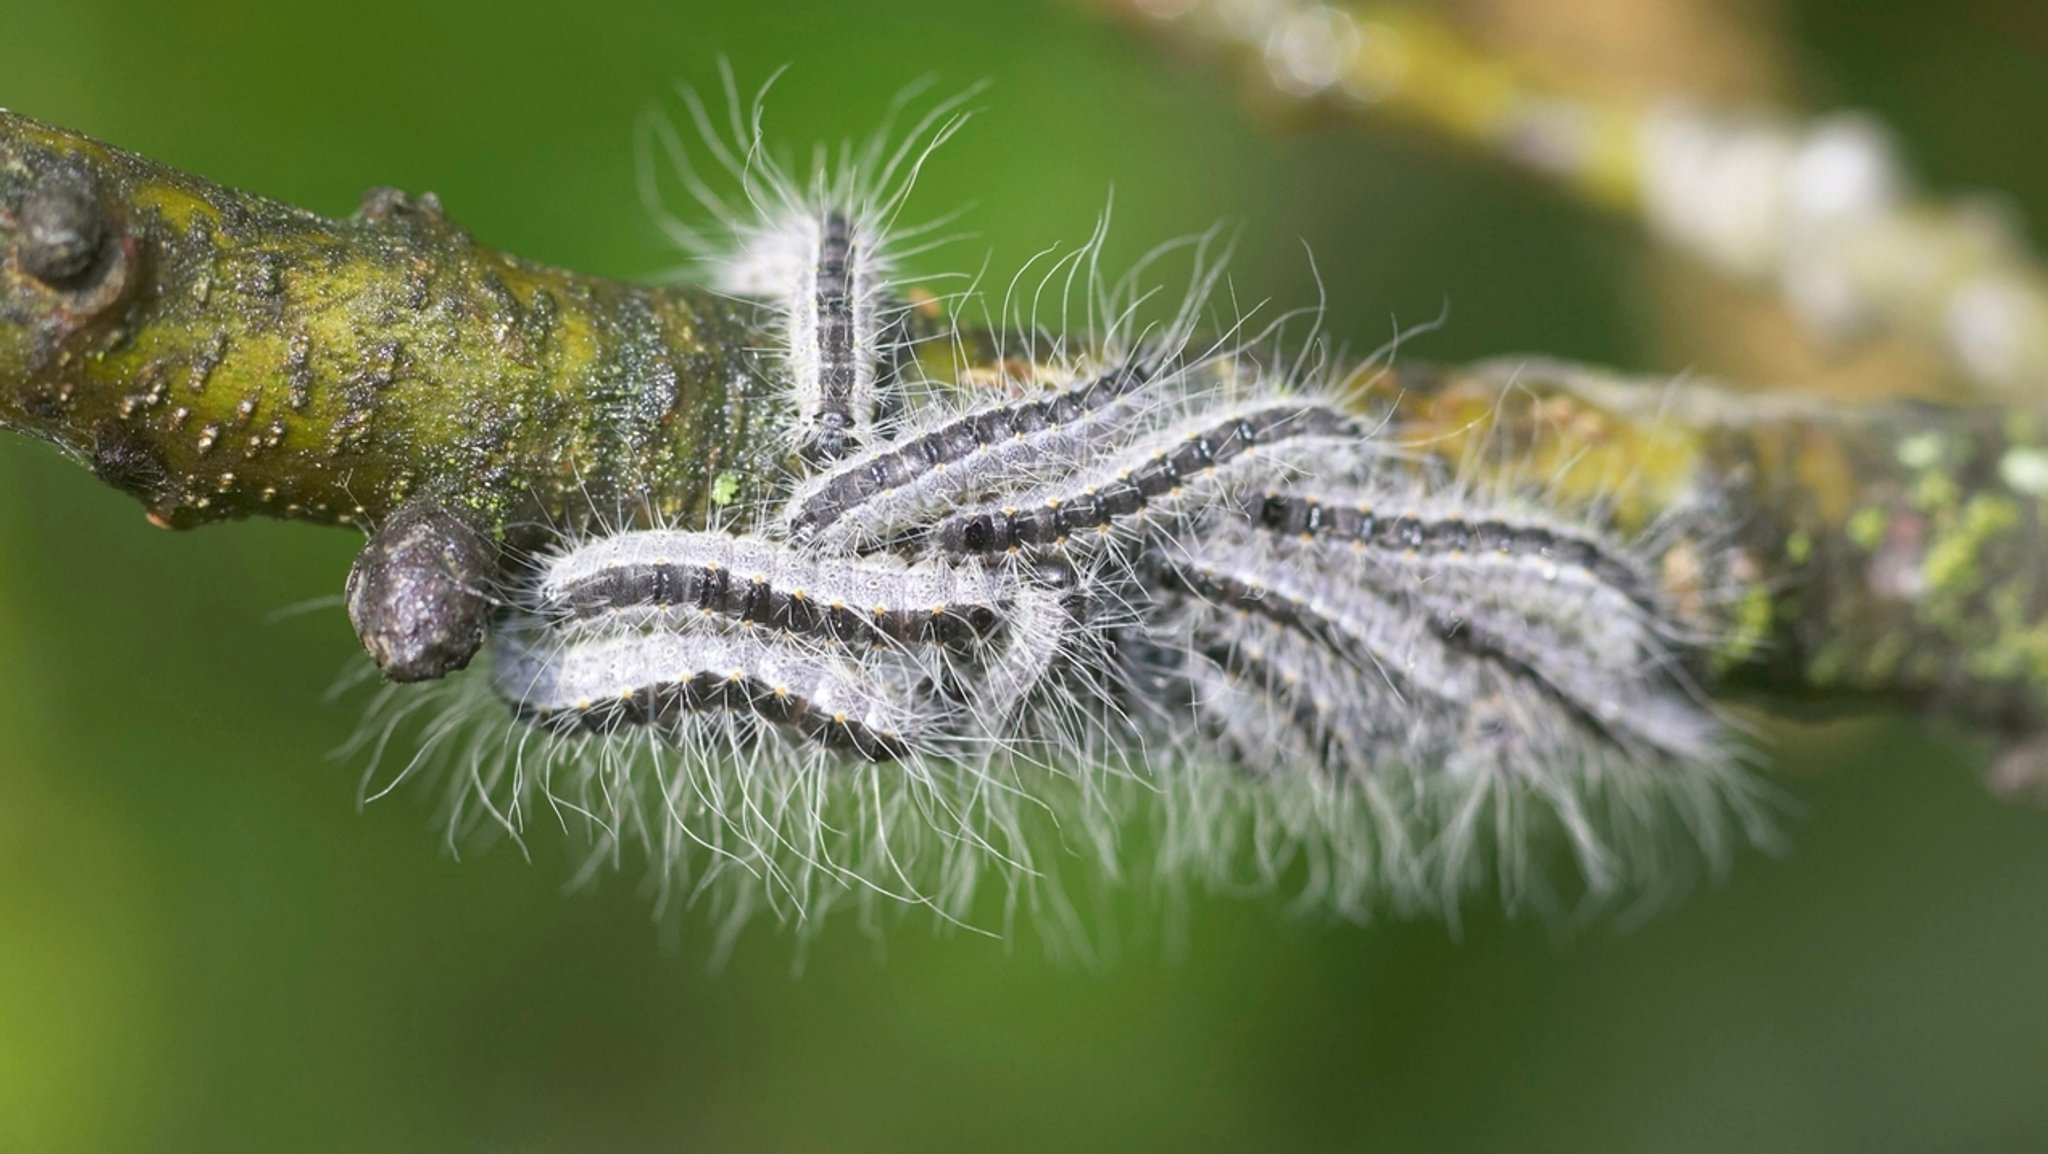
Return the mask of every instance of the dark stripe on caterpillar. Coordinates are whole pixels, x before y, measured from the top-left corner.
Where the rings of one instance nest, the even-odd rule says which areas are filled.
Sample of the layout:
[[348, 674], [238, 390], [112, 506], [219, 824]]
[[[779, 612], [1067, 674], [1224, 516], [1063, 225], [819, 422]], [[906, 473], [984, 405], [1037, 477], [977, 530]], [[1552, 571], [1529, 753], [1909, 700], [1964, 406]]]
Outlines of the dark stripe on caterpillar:
[[613, 733], [628, 727], [675, 728], [693, 713], [747, 713], [832, 749], [849, 751], [869, 761], [893, 761], [908, 754], [910, 737], [918, 728], [912, 713], [872, 687], [876, 678], [862, 666], [789, 646], [705, 635], [625, 634], [561, 642], [552, 631], [514, 628], [499, 633], [493, 683], [519, 718], [561, 732]]
[[1452, 515], [1388, 514], [1377, 511], [1370, 499], [1335, 497], [1308, 491], [1269, 492], [1256, 511], [1257, 523], [1267, 531], [1302, 540], [1347, 542], [1392, 556], [1405, 554], [1431, 558], [1484, 557], [1537, 560], [1584, 573], [1589, 580], [1614, 590], [1648, 613], [1659, 613], [1654, 581], [1643, 567], [1606, 540], [1558, 527], [1518, 524], [1492, 517]]
[[814, 278], [815, 332], [818, 383], [810, 443], [803, 449], [806, 458], [821, 463], [839, 459], [853, 447], [856, 423], [854, 408], [858, 379], [856, 360], [856, 287], [852, 270], [858, 255], [846, 215], [835, 211], [824, 214]]
[[[1135, 393], [1151, 379], [1151, 371], [1143, 364], [1129, 364], [1045, 398], [980, 408], [904, 441], [897, 446], [848, 463], [800, 496], [787, 520], [793, 537], [827, 530], [881, 498], [917, 485], [938, 491], [922, 495], [928, 500], [958, 489], [985, 489], [1030, 478], [1042, 456], [1037, 443], [1051, 440], [1098, 416], [1114, 402]], [[871, 531], [887, 532], [887, 525], [861, 525]], [[987, 469], [974, 469], [976, 457], [986, 458]], [[959, 480], [946, 484], [947, 470], [954, 470]]]
[[969, 648], [998, 636], [1021, 588], [1018, 583], [973, 562], [935, 561], [915, 566], [890, 557], [850, 558], [817, 557], [774, 542], [715, 533], [652, 530], [608, 536], [552, 559], [542, 568], [531, 609], [545, 620], [588, 629], [654, 625], [701, 617], [838, 642], [895, 646], [934, 645]]
[[948, 516], [929, 532], [929, 541], [940, 553], [954, 555], [992, 554], [1062, 544], [1081, 534], [1104, 531], [1138, 516], [1163, 499], [1177, 495], [1186, 486], [1263, 448], [1301, 439], [1338, 437], [1358, 432], [1357, 422], [1349, 415], [1321, 405], [1273, 402], [1187, 431], [1169, 432], [1166, 444], [1138, 445], [1125, 463], [1107, 472], [1100, 481], [1048, 496], [1032, 504], [979, 509]]

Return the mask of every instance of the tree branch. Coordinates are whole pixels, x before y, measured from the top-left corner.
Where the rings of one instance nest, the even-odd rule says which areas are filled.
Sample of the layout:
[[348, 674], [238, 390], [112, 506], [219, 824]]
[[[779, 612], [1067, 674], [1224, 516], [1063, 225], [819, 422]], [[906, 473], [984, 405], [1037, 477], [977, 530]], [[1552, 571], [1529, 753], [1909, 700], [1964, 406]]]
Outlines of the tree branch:
[[[712, 507], [768, 494], [782, 450], [770, 433], [776, 397], [751, 358], [765, 342], [760, 314], [695, 290], [643, 288], [544, 268], [486, 248], [445, 219], [434, 200], [375, 191], [349, 221], [331, 221], [194, 178], [61, 130], [0, 112], [0, 425], [58, 444], [147, 505], [152, 522], [175, 528], [252, 515], [383, 526], [350, 579], [349, 609], [367, 646], [393, 678], [436, 677], [467, 662], [481, 633], [496, 545], [510, 525], [573, 522], [595, 511], [629, 510], [672, 522], [702, 523]], [[1625, 530], [1666, 526], [1663, 585], [1693, 618], [1721, 624], [1708, 676], [1723, 689], [1887, 697], [1990, 722], [2014, 737], [2041, 729], [2048, 688], [2048, 569], [2040, 496], [2048, 490], [2048, 428], [2036, 417], [1990, 408], [1897, 403], [1850, 406], [1646, 380], [1541, 360], [1391, 371], [1377, 385], [1392, 415], [1385, 435], [1452, 463], [1471, 481], [1541, 482], [1560, 505], [1604, 504]], [[996, 356], [984, 333], [930, 344], [928, 356]], [[977, 365], [927, 364], [936, 379], [954, 379]]]
[[355, 216], [338, 222], [206, 182], [63, 130], [0, 111], [0, 424], [58, 444], [146, 504], [152, 523], [175, 528], [252, 515], [375, 525], [415, 493], [461, 510], [491, 529], [626, 495], [658, 500], [665, 515], [702, 513], [720, 473], [750, 454], [766, 399], [741, 392], [762, 375], [746, 371], [759, 319], [751, 310], [694, 290], [641, 287], [549, 269], [487, 248], [445, 218], [436, 199], [373, 189]]

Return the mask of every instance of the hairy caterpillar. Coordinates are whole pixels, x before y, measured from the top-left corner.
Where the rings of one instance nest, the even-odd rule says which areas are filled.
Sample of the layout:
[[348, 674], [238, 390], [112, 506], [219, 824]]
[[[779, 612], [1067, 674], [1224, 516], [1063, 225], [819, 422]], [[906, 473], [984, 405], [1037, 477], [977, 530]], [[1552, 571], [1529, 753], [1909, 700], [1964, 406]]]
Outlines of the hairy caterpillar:
[[[957, 110], [969, 93], [936, 105], [893, 146], [889, 127], [915, 89], [905, 93], [885, 124], [861, 149], [848, 145], [830, 165], [821, 149], [807, 177], [799, 178], [760, 148], [761, 103], [753, 102], [750, 121], [740, 121], [741, 103], [729, 72], [725, 77], [731, 120], [722, 132], [697, 94], [684, 92], [689, 113], [714, 162], [737, 183], [747, 210], [737, 212], [692, 168], [687, 150], [666, 121], [653, 117], [646, 123], [694, 200], [728, 226], [726, 237], [710, 237], [661, 210], [659, 215], [685, 250], [711, 266], [710, 286], [718, 291], [767, 303], [780, 316], [780, 360], [792, 413], [790, 444], [805, 460], [825, 464], [875, 440], [905, 406], [895, 364], [903, 354], [903, 308], [892, 286], [893, 269], [916, 248], [905, 241], [921, 230], [897, 230], [897, 218], [920, 166], [964, 122]], [[643, 178], [650, 203], [659, 208], [658, 186], [650, 172]]]
[[[1115, 872], [1223, 882], [1245, 865], [1350, 917], [1388, 910], [1454, 917], [1467, 892], [1491, 881], [1511, 904], [1653, 892], [1687, 856], [1714, 868], [1766, 823], [1722, 719], [1689, 690], [1690, 648], [1719, 622], [1663, 591], [1658, 542], [1616, 538], [1590, 517], [1457, 483], [1425, 447], [1403, 443], [1399, 406], [1356, 389], [1362, 374], [1323, 372], [1318, 350], [1274, 357], [1271, 335], [1195, 343], [1217, 274], [1199, 261], [1188, 303], [1156, 332], [1134, 324], [1142, 294], [1095, 276], [1100, 234], [1050, 278], [1081, 276], [1085, 318], [1045, 342], [1033, 316], [993, 350], [997, 379], [964, 370], [926, 380], [917, 342], [934, 335], [895, 309], [891, 227], [922, 157], [955, 124], [945, 103], [893, 151], [877, 142], [798, 184], [759, 144], [759, 112], [720, 133], [695, 99], [690, 114], [750, 206], [736, 215], [687, 167], [681, 176], [696, 200], [729, 216], [723, 245], [683, 230], [718, 288], [782, 317], [769, 359], [778, 457], [737, 463], [765, 481], [749, 498], [683, 523], [568, 524], [500, 590], [485, 687], [427, 724], [417, 765], [448, 767], [454, 829], [491, 825], [518, 835], [545, 808], [584, 828], [597, 864], [637, 842], [665, 889], [721, 906], [734, 926], [764, 908], [811, 927], [838, 900], [900, 899], [971, 922], [984, 879], [1062, 921], [1072, 915], [1053, 877], [1075, 853]], [[1161, 835], [1150, 869], [1119, 860], [1120, 831], [1149, 815]], [[1545, 863], [1553, 837], [1567, 845], [1575, 878], [1561, 881]], [[672, 130], [653, 134], [685, 164]]]
[[999, 626], [998, 608], [1013, 594], [983, 564], [937, 561], [916, 567], [892, 558], [824, 559], [779, 544], [722, 534], [653, 531], [603, 538], [554, 558], [538, 581], [535, 593], [543, 615], [593, 629], [622, 623], [645, 626], [667, 619], [720, 618], [781, 633], [900, 646], [915, 644], [961, 645], [989, 637]]
[[1007, 553], [1037, 547], [1061, 547], [1088, 536], [1107, 537], [1123, 525], [1161, 515], [1184, 501], [1212, 500], [1211, 487], [1229, 493], [1227, 474], [1243, 473], [1248, 466], [1303, 468], [1287, 460], [1286, 451], [1296, 441], [1330, 450], [1332, 442], [1354, 441], [1342, 451], [1355, 459], [1365, 453], [1358, 421], [1328, 407], [1280, 401], [1243, 411], [1203, 416], [1156, 439], [1135, 445], [1123, 459], [1109, 461], [1076, 478], [1027, 495], [1023, 504], [963, 511], [942, 519], [929, 536], [941, 551], [963, 554]]
[[603, 734], [628, 725], [675, 731], [687, 713], [750, 713], [835, 749], [849, 749], [872, 761], [894, 760], [905, 754], [907, 738], [921, 727], [907, 692], [874, 685], [874, 670], [824, 657], [788, 643], [672, 632], [628, 633], [564, 641], [549, 637], [545, 629], [501, 628], [493, 675], [499, 694], [512, 702], [517, 715], [559, 729], [578, 729]]
[[1042, 462], [1085, 445], [1095, 425], [1115, 421], [1117, 404], [1145, 384], [1151, 372], [1137, 363], [1072, 385], [1051, 396], [1031, 401], [986, 405], [911, 436], [900, 446], [849, 463], [811, 483], [794, 500], [785, 521], [792, 536], [817, 535], [824, 541], [871, 540], [899, 532], [918, 518], [970, 494], [1018, 482], [1033, 475]]

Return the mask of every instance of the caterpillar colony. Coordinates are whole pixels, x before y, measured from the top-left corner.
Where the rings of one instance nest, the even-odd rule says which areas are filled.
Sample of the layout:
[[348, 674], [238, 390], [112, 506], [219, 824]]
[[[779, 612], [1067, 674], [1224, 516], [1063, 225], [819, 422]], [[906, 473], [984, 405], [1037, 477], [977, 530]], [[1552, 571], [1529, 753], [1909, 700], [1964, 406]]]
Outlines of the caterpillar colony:
[[[1541, 477], [1474, 469], [1402, 439], [1398, 396], [1375, 395], [1374, 362], [1339, 369], [1317, 341], [1283, 336], [1297, 313], [1264, 325], [1212, 314], [1223, 267], [1212, 236], [1191, 243], [1194, 286], [1173, 316], [1154, 324], [1143, 279], [1169, 248], [1114, 281], [1099, 271], [1102, 228], [978, 329], [950, 325], [898, 272], [935, 234], [897, 220], [921, 164], [961, 123], [959, 98], [800, 172], [762, 147], [760, 104], [735, 98], [724, 123], [686, 94], [701, 147], [651, 118], [643, 177], [658, 209], [668, 167], [718, 227], [661, 219], [721, 292], [761, 302], [780, 317], [766, 363], [780, 397], [776, 500], [721, 505], [706, 524], [650, 524], [644, 508], [557, 531], [499, 592], [485, 672], [432, 687], [390, 686], [365, 739], [378, 756], [365, 790], [378, 795], [417, 771], [443, 774], [451, 838], [557, 822], [589, 843], [589, 872], [645, 857], [659, 902], [709, 905], [728, 936], [761, 911], [810, 930], [834, 907], [924, 906], [941, 921], [1003, 932], [1018, 913], [1084, 935], [1076, 879], [1286, 893], [1343, 917], [1436, 915], [1453, 921], [1473, 890], [1553, 913], [1652, 899], [1768, 833], [1767, 808], [1727, 723], [1690, 680], [1716, 619], [1712, 600], [1665, 593], [1663, 531], [1623, 540], [1592, 510], [1546, 500]], [[422, 732], [416, 757], [387, 756], [408, 718]]]

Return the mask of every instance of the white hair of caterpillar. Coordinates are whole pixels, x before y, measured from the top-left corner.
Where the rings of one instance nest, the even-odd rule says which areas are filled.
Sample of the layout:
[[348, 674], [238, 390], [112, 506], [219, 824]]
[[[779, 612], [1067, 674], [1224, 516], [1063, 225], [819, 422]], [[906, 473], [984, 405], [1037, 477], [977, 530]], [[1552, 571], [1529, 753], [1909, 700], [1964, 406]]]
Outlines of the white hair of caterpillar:
[[[760, 913], [810, 934], [836, 906], [852, 906], [871, 924], [888, 905], [926, 909], [942, 922], [992, 930], [979, 895], [1000, 891], [1004, 923], [1020, 908], [1038, 912], [1056, 945], [1084, 945], [1062, 887], [1042, 884], [1046, 874], [1067, 868], [1044, 855], [1084, 852], [1096, 874], [1112, 873], [1119, 809], [1103, 799], [1121, 792], [1111, 781], [1141, 771], [1115, 689], [1102, 682], [1104, 631], [1129, 622], [1130, 609], [1107, 597], [1081, 629], [1054, 619], [1068, 610], [1034, 587], [1005, 606], [1007, 643], [982, 666], [952, 725], [930, 716], [894, 759], [872, 764], [740, 711], [689, 712], [653, 726], [603, 721], [593, 731], [512, 721], [506, 699], [542, 714], [604, 716], [604, 703], [688, 669], [745, 667], [816, 698], [836, 693], [842, 706], [919, 676], [903, 647], [843, 648], [797, 638], [771, 642], [733, 622], [680, 629], [640, 622], [592, 630], [504, 620], [477, 666], [442, 683], [381, 690], [349, 754], [368, 761], [362, 796], [375, 800], [410, 778], [433, 777], [444, 799], [446, 830], [452, 848], [507, 838], [521, 843], [538, 820], [562, 826], [585, 847], [584, 878], [639, 857], [663, 905], [707, 905], [728, 936]], [[635, 540], [707, 534], [589, 525], [558, 528], [568, 539], [521, 564], [503, 594], [513, 608], [530, 610], [563, 556], [585, 569], [640, 558]], [[694, 541], [695, 553], [725, 561], [769, 547], [733, 539], [725, 551]], [[907, 597], [934, 588], [929, 570], [911, 565], [899, 580]], [[857, 720], [871, 719], [901, 708], [875, 700], [852, 708]], [[895, 572], [884, 560], [848, 560], [870, 576]], [[648, 511], [634, 510], [619, 524], [642, 525]]]
[[[936, 103], [898, 138], [894, 123], [923, 89], [917, 85], [899, 94], [881, 128], [863, 143], [816, 149], [806, 170], [771, 151], [763, 139], [762, 112], [767, 84], [750, 104], [743, 104], [729, 65], [720, 70], [728, 116], [721, 126], [693, 88], [680, 93], [704, 153], [737, 189], [729, 196], [714, 189], [670, 120], [656, 114], [643, 119], [642, 195], [671, 239], [705, 266], [709, 288], [763, 304], [778, 318], [775, 349], [793, 410], [790, 450], [815, 459], [834, 460], [850, 445], [873, 444], [901, 416], [905, 386], [893, 378], [910, 347], [902, 316], [908, 307], [894, 282], [902, 263], [941, 243], [949, 217], [907, 228], [898, 221], [924, 162], [966, 121], [961, 107], [978, 88]], [[686, 223], [663, 206], [655, 152], [665, 155], [676, 179], [713, 223], [708, 229]]]
[[[1615, 537], [1605, 510], [1625, 503], [1634, 475], [1617, 476], [1590, 500], [1570, 501], [1541, 444], [1511, 459], [1481, 430], [1458, 462], [1444, 462], [1388, 420], [1384, 455], [1364, 475], [1273, 486], [1276, 491], [1362, 498], [1391, 521], [1495, 523], [1537, 535], [1497, 552], [1350, 550], [1327, 538], [1297, 541], [1278, 531], [1254, 549], [1235, 544], [1229, 521], [1257, 522], [1258, 512], [1220, 510], [1167, 547], [1185, 561], [1214, 556], [1284, 586], [1306, 572], [1346, 573], [1336, 589], [1374, 589], [1405, 603], [1384, 619], [1412, 633], [1424, 611], [1451, 612], [1522, 641], [1570, 698], [1616, 702], [1624, 742], [1594, 742], [1515, 678], [1489, 696], [1515, 743], [1506, 758], [1488, 757], [1484, 715], [1428, 714], [1390, 678], [1384, 695], [1360, 678], [1375, 662], [1345, 667], [1317, 647], [1290, 643], [1269, 623], [1229, 625], [1220, 635], [1240, 643], [1259, 635], [1278, 648], [1273, 660], [1300, 688], [1296, 704], [1211, 658], [1191, 639], [1219, 608], [1199, 603], [1154, 620], [1170, 635], [1156, 647], [1194, 663], [1197, 698], [1182, 706], [1188, 764], [1252, 766], [1247, 779], [1216, 787], [1237, 805], [1236, 824], [1180, 823], [1163, 851], [1180, 864], [1205, 869], [1243, 860], [1290, 863], [1312, 901], [1347, 916], [1428, 913], [1456, 922], [1464, 897], [1486, 884], [1508, 904], [1562, 914], [1568, 907], [1649, 909], [1683, 888], [1685, 878], [1723, 873], [1740, 843], [1773, 846], [1779, 798], [1752, 775], [1741, 724], [1709, 700], [1694, 680], [1693, 658], [1726, 641], [1726, 608], [1741, 585], [1692, 589], [1684, 606], [1658, 588], [1632, 596], [1612, 582], [1620, 569], [1654, 579], [1669, 551], [1684, 547], [1724, 579], [1730, 531], [1706, 493], [1677, 505], [1633, 537]], [[1428, 739], [1339, 773], [1289, 771], [1306, 747], [1385, 726], [1399, 717]], [[1544, 535], [1590, 544], [1604, 569], [1575, 569], [1570, 551], [1549, 551]], [[1543, 846], [1561, 841], [1573, 853], [1570, 877], [1544, 867]], [[1333, 711], [1322, 735], [1303, 731], [1299, 702]], [[1414, 671], [1398, 657], [1385, 663], [1389, 675]]]
[[[602, 733], [568, 733], [512, 721], [485, 667], [431, 685], [381, 691], [351, 753], [370, 760], [363, 796], [377, 799], [408, 779], [429, 777], [442, 796], [445, 833], [452, 849], [523, 839], [540, 823], [558, 825], [583, 851], [580, 883], [640, 858], [660, 909], [701, 905], [719, 926], [719, 953], [748, 921], [764, 914], [807, 937], [823, 927], [831, 910], [851, 906], [871, 926], [889, 909], [925, 910], [942, 924], [1004, 935], [1017, 909], [1036, 911], [1058, 944], [1085, 945], [1086, 935], [1066, 935], [1074, 916], [1062, 886], [1047, 883], [1062, 855], [1083, 854], [1091, 872], [1113, 874], [1123, 808], [1103, 801], [1122, 794], [1126, 763], [1073, 756], [1079, 743], [1057, 734], [1052, 719], [1099, 713], [1099, 705], [1079, 697], [1042, 699], [1027, 729], [1062, 745], [1056, 756], [1006, 732], [954, 743], [944, 756], [912, 748], [895, 760], [871, 764], [733, 713], [694, 714], [680, 734], [627, 725]], [[998, 892], [1000, 916], [991, 923], [986, 890]], [[417, 748], [401, 759], [388, 754], [409, 744]]]

